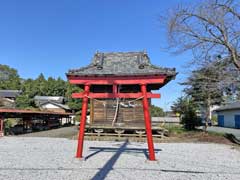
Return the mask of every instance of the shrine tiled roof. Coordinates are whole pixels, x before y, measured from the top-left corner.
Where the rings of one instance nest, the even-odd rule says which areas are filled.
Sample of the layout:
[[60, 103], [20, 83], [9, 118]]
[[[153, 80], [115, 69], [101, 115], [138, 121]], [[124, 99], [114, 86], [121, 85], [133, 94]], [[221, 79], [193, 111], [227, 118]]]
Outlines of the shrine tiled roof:
[[175, 68], [165, 68], [153, 65], [152, 65], [148, 56], [145, 52], [119, 52], [105, 53], [97, 52], [94, 56], [91, 63], [87, 66], [82, 68], [69, 70], [69, 71], [66, 76], [114, 76], [137, 75], [165, 75], [171, 78], [175, 77], [176, 73]]

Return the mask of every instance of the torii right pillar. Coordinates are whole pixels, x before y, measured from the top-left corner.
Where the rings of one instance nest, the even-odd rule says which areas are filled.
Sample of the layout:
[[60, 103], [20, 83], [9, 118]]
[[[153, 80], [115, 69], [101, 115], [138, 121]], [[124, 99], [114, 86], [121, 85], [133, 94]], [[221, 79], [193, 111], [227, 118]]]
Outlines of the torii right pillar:
[[143, 102], [143, 109], [145, 122], [145, 126], [147, 135], [147, 139], [149, 154], [149, 159], [150, 161], [154, 161], [156, 160], [155, 157], [154, 147], [152, 135], [151, 120], [150, 114], [149, 111], [149, 105], [147, 95], [147, 89], [146, 84], [141, 84], [141, 91], [143, 95], [142, 104]]

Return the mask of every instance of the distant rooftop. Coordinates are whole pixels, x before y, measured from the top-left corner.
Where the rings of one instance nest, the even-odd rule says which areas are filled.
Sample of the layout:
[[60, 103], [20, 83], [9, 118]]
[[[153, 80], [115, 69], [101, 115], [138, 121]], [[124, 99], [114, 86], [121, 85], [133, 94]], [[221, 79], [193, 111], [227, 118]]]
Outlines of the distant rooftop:
[[175, 77], [176, 73], [174, 68], [165, 68], [157, 66], [151, 64], [150, 60], [146, 52], [119, 52], [103, 53], [97, 52], [94, 56], [91, 63], [87, 66], [82, 68], [69, 70], [70, 71], [66, 74], [69, 76], [73, 75], [74, 76], [110, 76], [114, 75], [118, 76], [131, 75], [165, 75], [170, 78]]
[[50, 102], [45, 102], [39, 105], [40, 106], [41, 106], [45, 105], [49, 103], [50, 104], [52, 104], [66, 110], [70, 110], [69, 106], [67, 105], [66, 105], [52, 101], [48, 101]]
[[0, 97], [11, 98], [15, 98], [21, 94], [23, 92], [19, 90], [0, 90]]
[[42, 104], [46, 102], [53, 102], [63, 104], [65, 102], [65, 98], [62, 96], [36, 96], [35, 95], [34, 100], [36, 104], [36, 105], [40, 106], [38, 105]]

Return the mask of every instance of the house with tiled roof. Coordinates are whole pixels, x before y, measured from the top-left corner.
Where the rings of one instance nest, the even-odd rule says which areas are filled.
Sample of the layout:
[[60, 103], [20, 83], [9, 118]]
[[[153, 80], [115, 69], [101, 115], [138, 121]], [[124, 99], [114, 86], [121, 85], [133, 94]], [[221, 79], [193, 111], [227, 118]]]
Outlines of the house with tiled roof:
[[46, 111], [61, 112], [70, 112], [71, 110], [67, 104], [66, 106], [66, 101], [64, 97], [62, 96], [35, 96], [34, 99], [35, 104], [42, 110]]
[[15, 106], [15, 101], [18, 96], [23, 92], [19, 90], [0, 90], [0, 108], [14, 108]]

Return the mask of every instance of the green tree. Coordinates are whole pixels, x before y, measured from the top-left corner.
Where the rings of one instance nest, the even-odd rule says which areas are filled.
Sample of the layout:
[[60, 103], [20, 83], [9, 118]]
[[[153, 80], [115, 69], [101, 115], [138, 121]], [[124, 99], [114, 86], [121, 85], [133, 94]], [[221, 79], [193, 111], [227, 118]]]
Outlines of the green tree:
[[34, 100], [33, 101], [34, 96], [38, 93], [38, 89], [37, 88], [34, 84], [34, 80], [30, 79], [28, 79], [24, 81], [23, 82], [21, 86], [22, 94], [16, 98], [16, 107], [20, 108], [24, 108], [35, 107]]
[[23, 109], [30, 108], [35, 106], [34, 102], [32, 98], [28, 98], [30, 97], [28, 95], [24, 93], [24, 94], [21, 95], [17, 97], [16, 102], [16, 107], [21, 108], [19, 109]]
[[154, 105], [151, 105], [150, 112], [152, 117], [163, 117], [165, 114], [162, 108], [159, 107]]
[[56, 79], [56, 86], [54, 95], [57, 96], [65, 96], [67, 89], [67, 82], [63, 80], [59, 77], [59, 78]]
[[171, 108], [173, 112], [178, 113], [180, 114], [181, 122], [184, 126], [185, 129], [190, 130], [194, 130], [196, 126], [198, 126], [200, 125], [200, 121], [198, 117], [197, 116], [197, 106], [193, 100], [191, 98], [187, 97], [181, 97], [177, 99], [176, 102], [174, 102]]
[[220, 104], [223, 100], [222, 98], [223, 96], [223, 88], [219, 85], [220, 79], [219, 80], [220, 77], [219, 72], [209, 66], [200, 69], [192, 72], [191, 76], [189, 76], [186, 82], [185, 82], [181, 84], [186, 86], [184, 90], [184, 91], [188, 96], [192, 97], [192, 99], [197, 105], [203, 109], [202, 111], [205, 122], [205, 127], [206, 129], [208, 125], [208, 121], [212, 118], [210, 117], [211, 111], [211, 106]]
[[47, 90], [47, 82], [43, 74], [41, 73], [37, 78], [37, 79], [33, 81], [34, 89], [35, 87], [34, 92], [35, 90], [35, 95], [44, 96], [46, 94]]
[[21, 88], [23, 93], [16, 99], [16, 104], [18, 108], [25, 108], [32, 107], [36, 107], [35, 103], [34, 102], [34, 97], [38, 95], [39, 96], [65, 96], [67, 89], [67, 83], [63, 80], [61, 78], [55, 79], [51, 77], [50, 77], [46, 80], [43, 74], [40, 74], [35, 80], [31, 79], [26, 79], [28, 80], [23, 81]]
[[10, 67], [6, 65], [1, 65], [0, 63], [0, 89], [6, 89], [15, 90], [19, 90], [21, 85], [21, 80], [16, 69], [12, 68], [10, 68]]
[[180, 116], [181, 118], [182, 116], [185, 112], [186, 111], [187, 101], [186, 97], [179, 97], [173, 104], [171, 107], [172, 111], [179, 114]]
[[67, 103], [70, 108], [76, 112], [80, 110], [82, 106], [82, 99], [75, 99], [71, 97], [72, 93], [82, 92], [83, 91], [79, 86], [70, 84], [71, 83], [67, 83], [67, 87], [66, 96], [68, 100], [68, 102]]
[[45, 95], [48, 96], [65, 96], [67, 89], [67, 82], [63, 80], [60, 78], [55, 79], [51, 77], [50, 76], [47, 80], [45, 86], [46, 84], [46, 90]]

